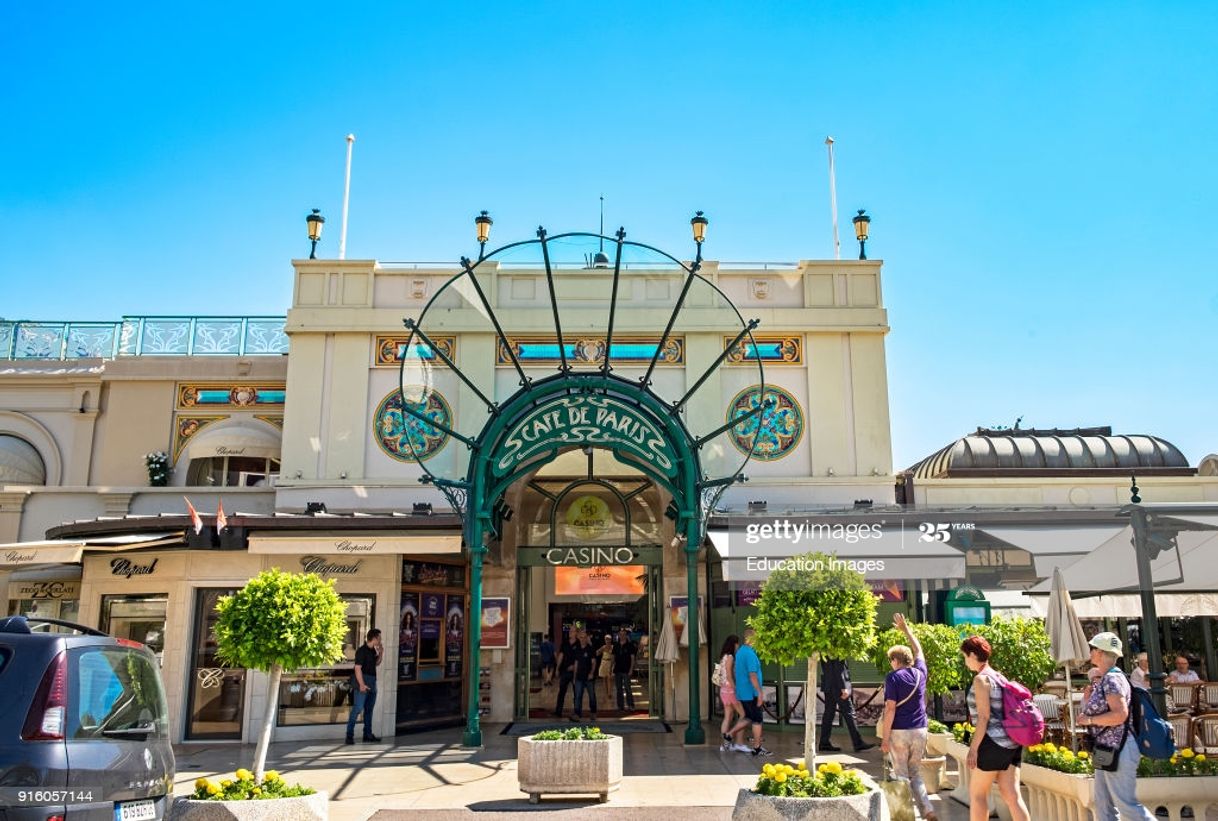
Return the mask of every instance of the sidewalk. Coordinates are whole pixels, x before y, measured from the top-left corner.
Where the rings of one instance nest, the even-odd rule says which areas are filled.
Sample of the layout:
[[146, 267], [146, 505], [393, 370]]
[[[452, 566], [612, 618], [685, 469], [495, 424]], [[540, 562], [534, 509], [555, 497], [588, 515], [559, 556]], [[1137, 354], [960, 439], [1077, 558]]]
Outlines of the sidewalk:
[[[592, 798], [543, 798], [540, 805], [531, 805], [517, 787], [515, 754], [516, 737], [500, 735], [503, 725], [484, 725], [484, 749], [471, 751], [460, 746], [461, 730], [451, 729], [394, 738], [379, 744], [289, 743], [271, 745], [266, 768], [278, 770], [289, 782], [298, 782], [330, 794], [330, 817], [336, 821], [364, 821], [376, 815], [378, 821], [400, 818], [447, 819], [534, 817], [539, 810], [548, 817], [603, 817], [607, 819], [728, 819], [740, 788], [753, 786], [763, 761], [801, 760], [802, 733], [768, 733], [764, 741], [775, 757], [761, 761], [742, 753], [720, 753], [717, 745], [718, 725], [706, 724], [707, 746], [684, 747], [684, 725], [673, 725], [673, 732], [624, 734], [624, 780], [605, 806]], [[189, 744], [177, 746], [177, 795], [193, 792], [193, 781], [200, 776], [219, 778], [252, 764], [254, 746]], [[843, 753], [817, 756], [817, 761], [836, 760], [862, 769], [877, 778], [882, 772], [878, 747], [855, 757], [847, 748]], [[942, 794], [933, 798], [940, 821], [965, 821], [968, 810]]]

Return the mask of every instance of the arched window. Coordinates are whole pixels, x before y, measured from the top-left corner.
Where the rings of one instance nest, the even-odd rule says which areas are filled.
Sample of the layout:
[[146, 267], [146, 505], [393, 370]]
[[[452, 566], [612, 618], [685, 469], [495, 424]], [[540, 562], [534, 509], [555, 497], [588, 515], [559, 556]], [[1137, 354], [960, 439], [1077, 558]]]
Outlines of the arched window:
[[209, 426], [194, 436], [186, 447], [183, 456], [187, 464], [184, 480], [187, 486], [221, 487], [268, 487], [274, 485], [280, 470], [280, 454], [281, 444], [279, 431], [262, 422], [243, 420], [238, 423]]
[[37, 449], [24, 439], [12, 434], [0, 433], [0, 485], [8, 484], [17, 485], [46, 485], [47, 473], [45, 464]]

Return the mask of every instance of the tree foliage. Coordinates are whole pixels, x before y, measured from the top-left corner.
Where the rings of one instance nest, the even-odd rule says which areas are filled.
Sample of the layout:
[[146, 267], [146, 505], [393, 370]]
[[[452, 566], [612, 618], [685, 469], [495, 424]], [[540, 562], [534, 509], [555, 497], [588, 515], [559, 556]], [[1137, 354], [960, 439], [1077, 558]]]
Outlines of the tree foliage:
[[[928, 670], [927, 691], [929, 695], [941, 695], [965, 685], [969, 679], [965, 678], [959, 647], [962, 637], [958, 629], [947, 625], [923, 623], [910, 623], [910, 627], [922, 647]], [[879, 636], [872, 655], [877, 668], [885, 674], [891, 669], [887, 659], [887, 652], [893, 646], [907, 644], [907, 639], [898, 629], [890, 628]]]
[[266, 671], [277, 665], [287, 671], [329, 665], [341, 659], [343, 642], [347, 632], [345, 605], [334, 589], [334, 581], [325, 581], [315, 574], [295, 574], [272, 569], [252, 579], [235, 594], [220, 598], [216, 608], [218, 615], [215, 631], [219, 659], [228, 665]]
[[757, 633], [755, 648], [762, 658], [785, 665], [815, 656], [839, 659], [864, 659], [875, 641], [876, 599], [860, 573], [824, 553], [809, 553], [791, 560], [783, 568], [773, 571], [763, 586], [755, 615], [749, 618], [748, 623]]

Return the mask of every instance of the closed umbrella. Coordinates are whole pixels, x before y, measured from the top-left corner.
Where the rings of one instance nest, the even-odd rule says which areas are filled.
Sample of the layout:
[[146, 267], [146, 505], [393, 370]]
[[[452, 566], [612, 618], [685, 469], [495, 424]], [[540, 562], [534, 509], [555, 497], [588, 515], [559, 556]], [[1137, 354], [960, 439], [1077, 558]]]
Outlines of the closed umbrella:
[[[698, 622], [699, 638], [698, 642], [700, 646], [707, 644], [706, 626], [706, 619], [699, 614]], [[682, 631], [682, 633], [679, 644], [683, 647], [689, 647], [690, 630], [686, 629]], [[686, 623], [688, 627], [688, 617]]]
[[659, 664], [669, 665], [667, 677], [673, 689], [675, 701], [675, 678], [672, 667], [679, 658], [679, 650], [671, 613], [665, 610], [662, 619], [663, 623], [659, 639], [654, 650], [653, 661]]
[[1067, 707], [1069, 718], [1072, 748], [1077, 749], [1077, 742], [1075, 734], [1075, 711], [1073, 707], [1070, 665], [1087, 660], [1090, 654], [1090, 648], [1080, 623], [1060, 569], [1055, 567], [1048, 605], [1046, 628], [1051, 644], [1051, 654], [1056, 662], [1065, 666]]

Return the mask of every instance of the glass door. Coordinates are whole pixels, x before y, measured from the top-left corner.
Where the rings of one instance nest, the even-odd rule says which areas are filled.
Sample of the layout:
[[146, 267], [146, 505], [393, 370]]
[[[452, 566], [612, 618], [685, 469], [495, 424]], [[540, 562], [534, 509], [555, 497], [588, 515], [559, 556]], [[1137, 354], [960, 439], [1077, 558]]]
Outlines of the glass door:
[[[649, 621], [647, 635], [649, 640], [646, 650], [640, 645], [638, 664], [646, 663], [648, 673], [648, 691], [649, 713], [651, 717], [662, 718], [664, 707], [664, 672], [662, 666], [653, 662], [654, 651], [665, 619], [671, 617], [663, 605], [663, 596], [662, 565], [651, 565], [647, 567], [648, 581], [647, 585]], [[642, 656], [646, 651], [646, 659]]]
[[188, 710], [189, 718], [186, 736], [191, 739], [240, 739], [242, 735], [245, 677], [246, 669], [224, 667], [217, 656], [217, 647], [214, 637], [214, 628], [217, 618], [215, 607], [220, 597], [234, 593], [234, 588], [218, 589], [197, 589], [196, 594]]

